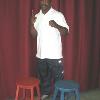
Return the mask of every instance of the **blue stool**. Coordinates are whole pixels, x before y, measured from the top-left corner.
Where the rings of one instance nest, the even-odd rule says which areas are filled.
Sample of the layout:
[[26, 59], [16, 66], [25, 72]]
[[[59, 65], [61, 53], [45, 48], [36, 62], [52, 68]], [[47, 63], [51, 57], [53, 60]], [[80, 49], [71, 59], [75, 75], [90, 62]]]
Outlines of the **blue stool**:
[[59, 80], [61, 81], [57, 81], [55, 84], [55, 89], [53, 97], [53, 100], [56, 100], [57, 95], [60, 90], [61, 95], [60, 98], [60, 100], [64, 100], [64, 93], [74, 93], [76, 98], [76, 100], [80, 100], [80, 96], [79, 89], [80, 88], [79, 84], [71, 80]]

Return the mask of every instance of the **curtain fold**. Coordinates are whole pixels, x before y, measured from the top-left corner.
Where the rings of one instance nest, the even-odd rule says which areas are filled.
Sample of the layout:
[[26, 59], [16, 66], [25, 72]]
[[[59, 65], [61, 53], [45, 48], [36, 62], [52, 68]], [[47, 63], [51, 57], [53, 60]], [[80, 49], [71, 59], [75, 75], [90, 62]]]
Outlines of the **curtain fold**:
[[[52, 4], [54, 8], [62, 12], [64, 15], [70, 28], [68, 37], [62, 37], [63, 47], [64, 63], [65, 79], [71, 79], [76, 81], [80, 83], [80, 85], [81, 91], [85, 91], [90, 89], [94, 89], [100, 87], [100, 38], [99, 40], [100, 34], [100, 0], [52, 0]], [[29, 32], [29, 17], [30, 19], [32, 9], [34, 10], [34, 14], [36, 14], [39, 10], [39, 0], [0, 0], [0, 100], [5, 100], [9, 97], [13, 97], [15, 96], [16, 84], [16, 79], [20, 77], [28, 77], [33, 76], [35, 75], [36, 61], [35, 55], [36, 53], [36, 39], [33, 40], [32, 36]]]

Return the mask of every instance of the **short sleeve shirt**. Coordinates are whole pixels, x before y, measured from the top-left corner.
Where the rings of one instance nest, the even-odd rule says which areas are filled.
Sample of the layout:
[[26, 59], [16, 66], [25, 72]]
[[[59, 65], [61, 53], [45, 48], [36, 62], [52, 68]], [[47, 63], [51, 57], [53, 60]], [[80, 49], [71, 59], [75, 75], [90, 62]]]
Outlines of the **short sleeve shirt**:
[[62, 54], [62, 46], [61, 39], [61, 35], [58, 29], [50, 26], [49, 23], [50, 20], [54, 20], [57, 24], [67, 28], [69, 31], [69, 27], [68, 24], [67, 24], [65, 19], [62, 13], [55, 10], [51, 7], [51, 9], [45, 14], [44, 15], [40, 9], [40, 12], [34, 16], [38, 17], [37, 18], [35, 24], [34, 22], [34, 26], [37, 31], [37, 52], [36, 57], [40, 58], [41, 59], [46, 59], [44, 58], [53, 59], [59, 59], [63, 57]]

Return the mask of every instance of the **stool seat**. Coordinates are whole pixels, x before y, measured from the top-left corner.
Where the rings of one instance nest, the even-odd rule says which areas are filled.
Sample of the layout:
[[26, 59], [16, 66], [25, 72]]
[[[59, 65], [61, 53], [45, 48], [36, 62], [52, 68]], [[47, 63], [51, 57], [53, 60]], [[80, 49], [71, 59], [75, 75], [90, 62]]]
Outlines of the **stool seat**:
[[79, 84], [75, 82], [72, 80], [61, 80], [57, 82], [56, 83], [55, 87], [60, 89], [61, 91], [62, 89], [66, 91], [69, 90], [67, 91], [77, 89], [79, 88]]
[[71, 92], [75, 93], [76, 97], [76, 100], [80, 100], [79, 88], [80, 88], [79, 84], [72, 80], [59, 80], [61, 81], [57, 81], [55, 84], [55, 89], [53, 97], [53, 100], [56, 100], [56, 97], [59, 90], [61, 93], [61, 95], [60, 100], [64, 100], [64, 93], [71, 93]]
[[34, 85], [39, 84], [39, 80], [35, 78], [21, 78], [17, 80], [16, 83], [17, 85], [22, 86], [27, 86], [25, 87], [30, 86], [36, 86]]
[[33, 98], [34, 93], [34, 89], [35, 87], [38, 95], [38, 100], [40, 100], [40, 92], [39, 85], [40, 81], [36, 78], [32, 77], [30, 78], [21, 78], [16, 81], [17, 88], [16, 91], [16, 95], [15, 100], [18, 100], [18, 96], [19, 90], [21, 87], [23, 90], [23, 98], [25, 98], [25, 91], [26, 89], [30, 89], [31, 93], [31, 100], [34, 100], [34, 96]]

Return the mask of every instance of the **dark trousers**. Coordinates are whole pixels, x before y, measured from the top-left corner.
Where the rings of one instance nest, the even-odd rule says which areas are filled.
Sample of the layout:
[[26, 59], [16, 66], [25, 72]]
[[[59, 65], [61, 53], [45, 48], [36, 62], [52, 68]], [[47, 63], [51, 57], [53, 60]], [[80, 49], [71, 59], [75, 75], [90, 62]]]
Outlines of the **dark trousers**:
[[52, 83], [54, 83], [59, 80], [62, 80], [64, 78], [64, 74], [63, 65], [62, 59], [37, 59], [37, 69], [38, 77], [40, 80], [40, 85], [41, 95], [47, 94], [48, 95], [52, 94], [51, 93], [52, 87], [53, 87]]

